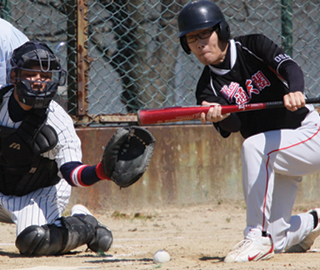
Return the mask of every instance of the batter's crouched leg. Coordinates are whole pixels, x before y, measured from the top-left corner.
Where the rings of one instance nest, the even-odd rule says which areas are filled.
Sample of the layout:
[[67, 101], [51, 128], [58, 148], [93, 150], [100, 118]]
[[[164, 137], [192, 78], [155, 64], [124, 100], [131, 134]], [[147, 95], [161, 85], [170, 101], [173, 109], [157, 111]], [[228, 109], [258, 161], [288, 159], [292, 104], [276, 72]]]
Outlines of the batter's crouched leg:
[[19, 234], [16, 240], [16, 246], [19, 250], [21, 254], [30, 256], [53, 255], [63, 254], [82, 245], [87, 244], [90, 249], [94, 251], [107, 251], [111, 246], [113, 239], [111, 231], [106, 227], [101, 224], [91, 215], [76, 215], [78, 216], [63, 217], [61, 218], [62, 228], [52, 224], [51, 225], [37, 226], [33, 225], [28, 227]]

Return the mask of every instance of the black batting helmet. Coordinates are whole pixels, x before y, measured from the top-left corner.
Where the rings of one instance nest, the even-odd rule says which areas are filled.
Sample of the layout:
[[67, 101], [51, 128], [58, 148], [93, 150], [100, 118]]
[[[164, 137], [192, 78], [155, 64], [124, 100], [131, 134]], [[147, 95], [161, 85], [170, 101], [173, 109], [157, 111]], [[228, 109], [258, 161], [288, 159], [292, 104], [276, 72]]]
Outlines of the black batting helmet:
[[180, 12], [178, 16], [178, 20], [179, 34], [180, 42], [182, 47], [187, 54], [190, 54], [191, 51], [187, 43], [186, 38], [186, 34], [195, 31], [216, 26], [218, 26], [216, 31], [218, 35], [219, 39], [226, 41], [230, 40], [230, 31], [228, 23], [226, 22], [223, 14], [219, 7], [215, 3], [205, 0], [202, 0], [188, 3]]
[[[15, 77], [12, 83], [16, 84], [17, 92], [20, 102], [34, 108], [46, 108], [55, 95], [59, 85], [63, 85], [65, 81], [65, 72], [62, 68], [59, 61], [47, 44], [41, 42], [29, 41], [24, 44], [13, 51], [11, 62], [12, 69], [15, 73]], [[34, 67], [40, 67], [37, 71], [47, 73], [49, 74], [50, 81], [39, 81], [40, 85], [45, 87], [38, 87], [38, 89], [33, 89], [33, 82], [21, 77], [21, 70], [30, 70], [34, 71]]]

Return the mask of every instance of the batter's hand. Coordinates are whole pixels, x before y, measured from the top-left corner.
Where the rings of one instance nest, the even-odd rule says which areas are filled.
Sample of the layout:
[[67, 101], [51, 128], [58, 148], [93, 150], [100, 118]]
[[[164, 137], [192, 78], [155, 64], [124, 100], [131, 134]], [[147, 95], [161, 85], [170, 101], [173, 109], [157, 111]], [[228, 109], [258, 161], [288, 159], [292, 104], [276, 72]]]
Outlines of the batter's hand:
[[295, 111], [300, 108], [305, 106], [306, 102], [305, 101], [305, 97], [303, 93], [299, 91], [295, 92], [291, 92], [283, 97], [284, 105], [289, 111]]
[[207, 113], [208, 114], [202, 113], [201, 114], [201, 121], [203, 124], [207, 122], [216, 123], [223, 120], [229, 116], [230, 114], [231, 113], [221, 115], [221, 105], [218, 103], [211, 103], [204, 101], [203, 101], [201, 105], [204, 106], [213, 106], [214, 104], [214, 107], [211, 107]]

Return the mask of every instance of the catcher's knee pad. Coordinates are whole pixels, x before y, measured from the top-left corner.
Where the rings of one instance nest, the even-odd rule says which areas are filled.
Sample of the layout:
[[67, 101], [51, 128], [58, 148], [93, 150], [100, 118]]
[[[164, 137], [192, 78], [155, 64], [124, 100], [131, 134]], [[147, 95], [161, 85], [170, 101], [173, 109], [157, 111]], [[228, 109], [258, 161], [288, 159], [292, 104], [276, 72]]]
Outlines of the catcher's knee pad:
[[96, 252], [99, 251], [105, 251], [109, 250], [112, 244], [113, 240], [113, 236], [111, 230], [110, 230], [105, 226], [96, 220], [93, 216], [88, 215], [84, 218], [89, 222], [93, 222], [93, 224], [97, 224], [95, 226], [95, 233], [93, 238], [91, 242], [89, 244], [88, 242], [88, 247], [92, 250]]
[[40, 256], [43, 255], [53, 255], [59, 253], [63, 247], [64, 238], [63, 235], [63, 231], [55, 225], [43, 225], [45, 226], [32, 225], [23, 230], [18, 236], [15, 243], [21, 254], [26, 255]]
[[75, 248], [84, 244], [87, 244], [90, 249], [94, 251], [107, 251], [111, 246], [113, 239], [111, 231], [106, 227], [99, 223], [96, 218], [90, 215], [81, 215], [83, 214], [66, 217], [62, 217], [61, 219], [63, 226], [68, 230], [68, 236], [65, 247], [62, 252], [63, 253], [67, 252]]

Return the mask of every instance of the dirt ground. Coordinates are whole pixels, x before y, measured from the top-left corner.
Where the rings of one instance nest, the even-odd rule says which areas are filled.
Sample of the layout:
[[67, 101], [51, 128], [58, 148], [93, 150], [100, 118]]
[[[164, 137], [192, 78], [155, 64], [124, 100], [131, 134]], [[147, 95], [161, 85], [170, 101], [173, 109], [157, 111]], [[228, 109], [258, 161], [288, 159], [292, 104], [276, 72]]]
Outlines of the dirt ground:
[[[8, 224], [0, 224], [1, 231], [0, 242], [0, 269], [35, 269], [39, 270], [92, 269], [115, 269], [119, 270], [148, 269], [178, 270], [182, 269], [197, 270], [207, 269], [238, 270], [244, 269], [283, 270], [320, 269], [320, 238], [315, 243], [311, 252], [303, 254], [277, 254], [270, 261], [258, 262], [225, 264], [223, 260], [229, 249], [243, 238], [242, 231], [245, 225], [245, 207], [243, 202], [233, 203], [219, 202], [188, 206], [178, 208], [170, 207], [159, 209], [143, 209], [131, 212], [114, 211], [105, 213], [94, 213], [97, 218], [112, 230], [114, 238], [113, 247], [105, 254], [97, 254], [86, 250], [86, 246], [81, 247], [66, 255], [58, 256], [27, 258], [20, 255], [14, 244], [15, 238], [15, 226]], [[155, 252], [160, 249], [168, 251], [171, 257], [171, 261], [161, 264], [154, 264], [152, 259]], [[308, 210], [311, 205], [297, 205], [294, 211], [296, 213]]]

